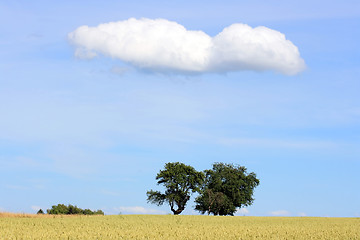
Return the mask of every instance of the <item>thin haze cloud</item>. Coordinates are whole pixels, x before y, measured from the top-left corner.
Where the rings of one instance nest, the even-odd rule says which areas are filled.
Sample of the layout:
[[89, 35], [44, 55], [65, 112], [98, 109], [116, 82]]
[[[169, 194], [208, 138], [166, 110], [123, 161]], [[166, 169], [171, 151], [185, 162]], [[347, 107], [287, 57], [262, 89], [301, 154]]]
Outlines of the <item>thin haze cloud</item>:
[[245, 24], [238, 23], [230, 25], [217, 35], [212, 37], [201, 31], [188, 30], [183, 26], [175, 22], [164, 19], [149, 19], [145, 18], [139, 19], [131, 18], [127, 20], [101, 24], [96, 27], [82, 26], [67, 35], [69, 40], [75, 47], [75, 57], [90, 59], [95, 57], [99, 54], [127, 62], [140, 69], [161, 73], [174, 72], [182, 74], [201, 73], [223, 73], [247, 70], [260, 71], [273, 71], [288, 75], [293, 75], [305, 70], [305, 61], [301, 58], [298, 48], [281, 33], [263, 26], [253, 28]]
[[270, 215], [275, 216], [288, 216], [292, 214], [288, 211], [286, 210], [277, 210], [279, 211], [274, 211], [270, 212]]
[[121, 212], [119, 213], [132, 214], [166, 214], [166, 212], [164, 211], [154, 209], [146, 208], [139, 206], [135, 206], [133, 207], [122, 207], [114, 208], [114, 210]]

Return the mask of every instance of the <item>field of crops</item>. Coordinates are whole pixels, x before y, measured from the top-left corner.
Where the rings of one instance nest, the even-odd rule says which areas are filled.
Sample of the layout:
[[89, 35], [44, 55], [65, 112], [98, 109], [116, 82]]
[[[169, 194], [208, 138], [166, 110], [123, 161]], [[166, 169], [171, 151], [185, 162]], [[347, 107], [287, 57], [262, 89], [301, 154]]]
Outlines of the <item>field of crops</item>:
[[35, 215], [24, 215], [20, 214], [16, 216], [0, 214], [0, 239], [122, 239], [234, 239], [360, 239], [360, 218], [323, 218], [301, 217], [236, 217], [192, 216], [152, 215], [124, 215], [102, 216], [48, 216], [38, 217]]

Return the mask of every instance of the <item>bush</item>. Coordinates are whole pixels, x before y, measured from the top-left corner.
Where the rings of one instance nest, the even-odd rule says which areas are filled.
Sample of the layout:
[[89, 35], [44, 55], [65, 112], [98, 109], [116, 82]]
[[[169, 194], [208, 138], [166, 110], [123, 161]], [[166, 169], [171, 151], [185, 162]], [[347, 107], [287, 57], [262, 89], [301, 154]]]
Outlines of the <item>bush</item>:
[[63, 204], [59, 204], [57, 205], [53, 205], [51, 209], [47, 209], [47, 213], [57, 215], [55, 214], [68, 215], [78, 214], [87, 215], [104, 215], [104, 212], [101, 210], [93, 211], [89, 209], [85, 209], [85, 210], [82, 209], [77, 207], [70, 204], [67, 206]]
[[43, 210], [42, 209], [38, 209], [40, 210], [36, 213], [39, 214], [44, 214]]

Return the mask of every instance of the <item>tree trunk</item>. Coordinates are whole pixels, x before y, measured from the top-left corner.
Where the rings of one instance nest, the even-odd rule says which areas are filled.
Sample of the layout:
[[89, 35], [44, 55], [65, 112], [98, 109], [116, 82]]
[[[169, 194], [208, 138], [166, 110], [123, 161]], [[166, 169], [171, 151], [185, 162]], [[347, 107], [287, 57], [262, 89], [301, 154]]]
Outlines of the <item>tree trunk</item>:
[[178, 209], [177, 210], [173, 210], [174, 215], [178, 215], [184, 210]]
[[172, 211], [174, 215], [179, 215], [184, 209], [184, 207], [177, 207], [179, 208], [175, 210], [172, 206], [171, 208], [171, 212]]

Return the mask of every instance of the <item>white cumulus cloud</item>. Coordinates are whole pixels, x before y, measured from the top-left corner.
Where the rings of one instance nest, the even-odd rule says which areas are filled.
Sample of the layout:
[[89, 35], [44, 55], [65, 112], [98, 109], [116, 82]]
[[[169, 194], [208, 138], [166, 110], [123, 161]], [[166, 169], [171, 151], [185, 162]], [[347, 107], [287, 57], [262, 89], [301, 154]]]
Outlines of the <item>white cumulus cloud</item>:
[[183, 26], [175, 22], [164, 19], [149, 19], [145, 18], [139, 19], [131, 18], [127, 20], [101, 24], [96, 27], [82, 26], [67, 35], [69, 40], [75, 47], [75, 56], [82, 58], [94, 58], [99, 54], [118, 59], [131, 64], [138, 68], [158, 72], [198, 73], [215, 72], [221, 73], [244, 70], [265, 71], [270, 70], [289, 75], [297, 74], [306, 68], [304, 61], [300, 56], [298, 48], [281, 33], [263, 26], [253, 28], [245, 24], [236, 23], [226, 28], [216, 36], [212, 37], [201, 31], [188, 30]]
[[275, 216], [289, 216], [290, 214], [290, 212], [285, 210], [277, 210], [279, 211], [274, 211], [270, 212], [270, 215]]
[[42, 208], [39, 206], [34, 205], [30, 207], [32, 208], [31, 209], [34, 211], [38, 211]]
[[249, 210], [245, 208], [241, 208], [236, 211], [236, 215], [245, 215], [249, 213]]
[[120, 212], [124, 214], [166, 214], [166, 212], [159, 210], [152, 209], [148, 208], [146, 208], [139, 206], [134, 206], [126, 207], [122, 206], [122, 207], [115, 208], [114, 210]]

